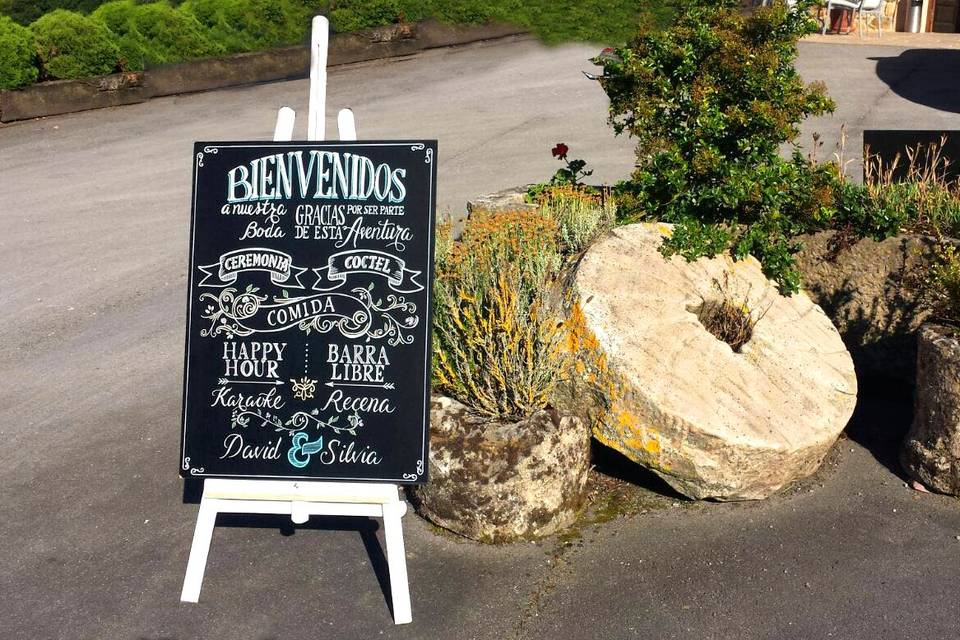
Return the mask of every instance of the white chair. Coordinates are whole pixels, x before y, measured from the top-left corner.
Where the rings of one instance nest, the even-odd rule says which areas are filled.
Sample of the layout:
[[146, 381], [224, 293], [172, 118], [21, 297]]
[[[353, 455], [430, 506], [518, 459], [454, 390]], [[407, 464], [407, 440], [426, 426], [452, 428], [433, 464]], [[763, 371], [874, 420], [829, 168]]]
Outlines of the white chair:
[[878, 7], [873, 10], [868, 10], [861, 12], [861, 29], [867, 31], [873, 26], [876, 26], [879, 38], [881, 36], [884, 22], [888, 23], [888, 27], [891, 31], [895, 31], [897, 15], [899, 4], [896, 0], [881, 0]]
[[827, 29], [830, 21], [830, 16], [832, 9], [836, 8], [849, 10], [854, 13], [858, 23], [858, 36], [862, 37], [864, 29], [866, 28], [865, 14], [869, 14], [871, 18], [876, 21], [879, 39], [882, 29], [881, 24], [884, 13], [885, 0], [827, 0], [825, 7], [825, 15], [822, 30], [822, 34], [826, 34]]

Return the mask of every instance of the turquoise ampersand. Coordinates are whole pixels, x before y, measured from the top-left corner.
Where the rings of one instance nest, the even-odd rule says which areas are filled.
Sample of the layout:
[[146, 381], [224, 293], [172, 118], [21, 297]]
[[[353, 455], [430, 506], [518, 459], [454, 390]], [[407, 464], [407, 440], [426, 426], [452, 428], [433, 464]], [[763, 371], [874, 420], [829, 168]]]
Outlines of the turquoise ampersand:
[[303, 432], [298, 432], [292, 436], [292, 445], [288, 452], [287, 457], [290, 464], [297, 468], [303, 468], [308, 465], [312, 456], [323, 449], [323, 437], [321, 436], [315, 441], [308, 441], [309, 435]]

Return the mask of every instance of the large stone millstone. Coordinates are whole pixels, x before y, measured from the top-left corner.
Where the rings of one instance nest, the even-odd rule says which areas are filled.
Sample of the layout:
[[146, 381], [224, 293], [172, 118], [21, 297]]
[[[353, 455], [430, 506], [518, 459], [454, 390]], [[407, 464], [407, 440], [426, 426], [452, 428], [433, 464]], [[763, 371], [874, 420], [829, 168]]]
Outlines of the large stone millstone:
[[901, 452], [901, 462], [911, 476], [933, 490], [943, 493], [960, 495], [960, 342], [957, 330], [934, 324], [926, 324], [921, 328], [918, 338], [917, 382], [914, 420]]
[[[663, 236], [672, 232], [668, 225], [639, 224], [616, 228], [588, 249], [572, 280], [587, 327], [605, 356], [609, 374], [616, 382], [608, 393], [609, 409], [593, 424], [595, 438], [662, 476], [677, 491], [696, 499], [740, 500], [766, 498], [789, 482], [813, 473], [848, 421], [856, 404], [857, 384], [851, 359], [830, 319], [804, 294], [782, 297], [752, 257], [737, 263], [725, 255], [689, 263], [677, 255], [667, 260], [658, 252]], [[759, 321], [739, 354], [707, 331], [695, 313], [705, 300], [718, 300], [718, 283], [723, 283], [729, 298], [745, 304]]]
[[803, 279], [803, 288], [814, 301], [823, 308], [840, 332], [853, 358], [858, 373], [865, 378], [883, 378], [914, 385], [917, 359], [916, 337], [919, 326], [929, 317], [929, 311], [922, 303], [921, 291], [914, 281], [927, 272], [934, 258], [934, 239], [925, 236], [913, 235], [899, 235], [881, 241], [865, 238], [841, 249], [835, 247], [838, 237], [835, 231], [826, 231], [800, 237], [802, 248], [797, 257], [797, 264]]
[[450, 398], [434, 396], [431, 403], [430, 479], [428, 483], [413, 490], [410, 495], [418, 513], [439, 526], [480, 542], [496, 543], [537, 538], [552, 534], [573, 523], [584, 501], [589, 462], [589, 429], [580, 418], [544, 409], [519, 422], [505, 422], [477, 416], [464, 405]]

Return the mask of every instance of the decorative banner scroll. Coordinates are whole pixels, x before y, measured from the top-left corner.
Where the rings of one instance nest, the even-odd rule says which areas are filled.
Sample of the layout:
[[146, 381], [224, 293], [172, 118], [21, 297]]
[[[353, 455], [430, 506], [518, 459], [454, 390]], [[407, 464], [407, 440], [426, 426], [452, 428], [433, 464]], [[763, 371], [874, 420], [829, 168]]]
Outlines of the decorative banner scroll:
[[355, 274], [369, 274], [385, 277], [391, 289], [399, 293], [413, 293], [421, 291], [425, 288], [416, 279], [422, 271], [407, 269], [404, 260], [386, 252], [371, 250], [351, 250], [334, 254], [328, 257], [327, 266], [312, 269], [318, 278], [312, 289], [319, 291], [331, 291], [344, 285], [348, 276]]
[[308, 332], [326, 333], [332, 331], [338, 332], [345, 338], [386, 339], [391, 346], [412, 343], [412, 337], [407, 333], [418, 326], [419, 318], [416, 314], [416, 306], [401, 296], [388, 295], [385, 300], [373, 300], [368, 289], [356, 288], [350, 293], [327, 293], [288, 299], [276, 298], [270, 303], [269, 298], [249, 291], [241, 293], [232, 288], [225, 288], [218, 295], [203, 293], [199, 301], [207, 303], [202, 316], [210, 322], [210, 326], [200, 332], [201, 336], [212, 337], [223, 335], [228, 337], [280, 332], [295, 327]]
[[218, 287], [226, 287], [236, 282], [238, 274], [253, 271], [268, 272], [274, 284], [300, 289], [305, 288], [299, 278], [308, 269], [294, 266], [291, 256], [280, 251], [264, 248], [242, 248], [222, 254], [217, 263], [197, 267], [205, 276], [197, 286]]

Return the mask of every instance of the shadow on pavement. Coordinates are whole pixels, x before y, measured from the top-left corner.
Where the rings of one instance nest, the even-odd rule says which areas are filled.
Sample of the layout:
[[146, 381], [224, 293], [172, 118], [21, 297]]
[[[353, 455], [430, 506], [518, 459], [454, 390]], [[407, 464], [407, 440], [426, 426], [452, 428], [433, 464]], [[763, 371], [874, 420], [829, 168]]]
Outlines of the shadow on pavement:
[[913, 417], [912, 388], [885, 380], [857, 380], [860, 387], [854, 413], [845, 431], [849, 438], [863, 446], [883, 465], [893, 474], [904, 481], [909, 480], [899, 462], [900, 447], [910, 427]]
[[869, 58], [877, 62], [876, 71], [878, 78], [890, 87], [894, 93], [912, 102], [947, 112], [960, 113], [960, 50], [944, 49], [908, 49], [897, 56]]
[[592, 439], [591, 444], [591, 463], [596, 473], [639, 487], [671, 500], [682, 500], [687, 501], [691, 499], [675, 491], [667, 482], [650, 470], [634, 462], [619, 452]]
[[377, 537], [377, 532], [380, 528], [379, 522], [371, 518], [339, 516], [312, 517], [306, 524], [294, 525], [289, 516], [262, 514], [235, 514], [221, 513], [217, 516], [216, 527], [227, 527], [276, 529], [284, 536], [293, 536], [299, 530], [334, 531], [355, 531], [359, 534], [368, 556], [387, 606], [393, 616], [392, 601], [387, 560], [384, 549]]

